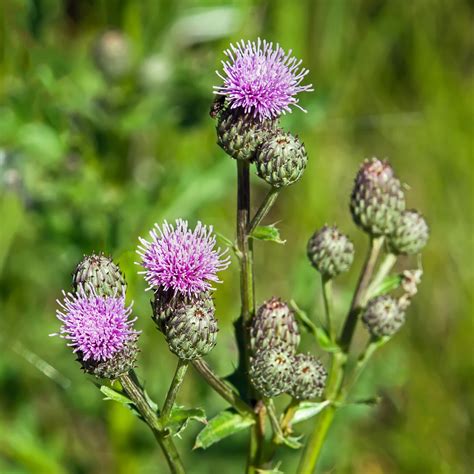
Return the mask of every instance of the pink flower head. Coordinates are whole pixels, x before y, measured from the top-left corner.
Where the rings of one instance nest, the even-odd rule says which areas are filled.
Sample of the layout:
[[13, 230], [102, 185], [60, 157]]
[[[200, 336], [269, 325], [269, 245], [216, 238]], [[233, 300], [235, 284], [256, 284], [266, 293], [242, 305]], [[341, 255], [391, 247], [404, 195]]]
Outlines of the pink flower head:
[[133, 323], [136, 319], [129, 319], [132, 310], [130, 306], [126, 307], [124, 295], [110, 296], [99, 296], [91, 285], [87, 288], [90, 292], [88, 296], [81, 285], [76, 294], [67, 293], [63, 291], [64, 301], [57, 301], [61, 308], [57, 310], [57, 317], [63, 323], [59, 331], [56, 335], [69, 341], [68, 346], [73, 347], [73, 352], [80, 354], [81, 360], [86, 361], [90, 359], [97, 362], [111, 359], [117, 352], [121, 351], [128, 342], [134, 339], [139, 332], [133, 329]]
[[188, 222], [178, 218], [175, 227], [166, 221], [160, 227], [157, 223], [150, 232], [151, 241], [139, 238], [141, 244], [138, 248], [137, 252], [141, 257], [140, 265], [146, 270], [142, 272], [150, 288], [172, 291], [183, 294], [189, 297], [213, 289], [210, 282], [220, 282], [216, 273], [227, 268], [230, 263], [230, 258], [226, 256], [227, 250], [215, 249], [216, 241], [212, 226], [208, 227], [199, 222], [194, 230], [188, 229]]
[[229, 59], [222, 62], [223, 66], [223, 73], [216, 71], [218, 75], [223, 81], [223, 85], [214, 87], [216, 94], [226, 96], [231, 108], [241, 108], [247, 113], [251, 113], [260, 119], [268, 119], [275, 118], [286, 112], [291, 112], [291, 105], [306, 111], [298, 105], [298, 100], [295, 96], [300, 92], [313, 90], [312, 84], [301, 86], [300, 84], [309, 71], [304, 68], [300, 67], [302, 61], [292, 56], [292, 49], [287, 53], [277, 44], [275, 45], [259, 38], [256, 43], [242, 40], [235, 45], [231, 44], [229, 49], [223, 52]]

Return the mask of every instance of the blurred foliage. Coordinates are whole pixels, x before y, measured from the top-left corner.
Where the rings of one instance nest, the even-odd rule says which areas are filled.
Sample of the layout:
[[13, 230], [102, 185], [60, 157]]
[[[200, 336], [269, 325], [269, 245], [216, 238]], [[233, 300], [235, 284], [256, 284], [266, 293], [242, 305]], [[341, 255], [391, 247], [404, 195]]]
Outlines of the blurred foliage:
[[[102, 394], [86, 379], [62, 341], [47, 337], [59, 326], [53, 314], [61, 288], [69, 288], [71, 271], [83, 253], [102, 249], [118, 259], [127, 275], [142, 335], [139, 373], [145, 378], [148, 391], [162, 401], [175, 363], [149, 318], [149, 301], [134, 264], [137, 239], [156, 221], [180, 216], [213, 224], [218, 232], [232, 239], [235, 201], [234, 164], [215, 144], [214, 125], [207, 114], [223, 49], [232, 41], [260, 36], [279, 42], [303, 58], [316, 92], [301, 97], [308, 114], [297, 112], [284, 118], [284, 125], [304, 138], [311, 161], [302, 180], [282, 194], [267, 223], [278, 221], [284, 245], [256, 241], [257, 301], [275, 294], [321, 309], [317, 277], [304, 257], [306, 240], [318, 225], [336, 222], [357, 242], [357, 268], [364, 254], [365, 238], [351, 223], [347, 204], [351, 183], [359, 162], [369, 156], [389, 157], [402, 180], [409, 184], [408, 203], [425, 213], [433, 234], [423, 260], [424, 280], [404, 330], [377, 355], [358, 388], [363, 396], [384, 395], [380, 406], [342, 409], [324, 452], [321, 471], [347, 473], [462, 473], [472, 470], [474, 369], [472, 304], [473, 272], [472, 179], [473, 139], [473, 9], [470, 1], [446, 0], [386, 1], [238, 0], [1, 0], [0, 13], [0, 473], [166, 473], [165, 463], [144, 426], [119, 404], [102, 401]], [[240, 434], [206, 451], [190, 451], [198, 426], [191, 426], [178, 444], [192, 473], [242, 472], [246, 437]], [[237, 360], [231, 325], [238, 312], [237, 271], [234, 263], [215, 297], [221, 324], [218, 346], [208, 358], [221, 374], [230, 373]], [[178, 399], [185, 406], [204, 406], [211, 417], [226, 405], [191, 371]], [[337, 308], [342, 318], [356, 275], [356, 271], [336, 284]], [[281, 469], [294, 473], [298, 454], [283, 452]], [[265, 194], [265, 186], [255, 179], [255, 203]], [[307, 420], [300, 428], [307, 432], [312, 422]]]

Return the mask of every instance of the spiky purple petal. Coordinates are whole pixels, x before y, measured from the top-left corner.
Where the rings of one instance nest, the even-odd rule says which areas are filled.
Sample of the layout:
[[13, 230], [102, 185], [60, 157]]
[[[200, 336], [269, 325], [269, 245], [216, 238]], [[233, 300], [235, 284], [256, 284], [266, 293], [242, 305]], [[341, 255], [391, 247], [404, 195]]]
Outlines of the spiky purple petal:
[[74, 353], [80, 353], [81, 360], [86, 361], [90, 359], [97, 362], [111, 359], [115, 354], [123, 349], [126, 343], [135, 338], [138, 332], [133, 329], [133, 324], [136, 319], [129, 319], [132, 310], [131, 306], [125, 306], [125, 299], [123, 295], [109, 296], [98, 296], [92, 286], [88, 286], [88, 296], [81, 285], [76, 294], [63, 292], [63, 301], [57, 300], [60, 307], [57, 311], [57, 317], [63, 323], [59, 331], [56, 335], [69, 341], [68, 346], [72, 347]]
[[268, 119], [275, 118], [286, 112], [291, 112], [291, 105], [306, 111], [298, 105], [298, 100], [295, 96], [300, 92], [313, 90], [312, 85], [300, 85], [302, 81], [309, 71], [301, 66], [302, 61], [292, 56], [292, 49], [287, 53], [278, 45], [259, 38], [256, 43], [242, 40], [235, 45], [231, 44], [229, 49], [223, 52], [229, 59], [222, 62], [223, 66], [223, 73], [215, 71], [223, 81], [223, 86], [214, 86], [214, 92], [227, 98], [231, 108], [242, 108], [245, 112], [261, 119]]
[[138, 248], [137, 252], [141, 257], [140, 265], [146, 270], [142, 272], [150, 288], [170, 290], [190, 297], [213, 289], [210, 282], [220, 282], [217, 276], [217, 272], [226, 269], [230, 263], [230, 259], [226, 254], [228, 250], [215, 249], [216, 241], [212, 226], [207, 227], [199, 221], [193, 231], [188, 226], [188, 222], [178, 218], [175, 227], [166, 221], [160, 227], [157, 223], [150, 232], [151, 241], [139, 238], [141, 244]]

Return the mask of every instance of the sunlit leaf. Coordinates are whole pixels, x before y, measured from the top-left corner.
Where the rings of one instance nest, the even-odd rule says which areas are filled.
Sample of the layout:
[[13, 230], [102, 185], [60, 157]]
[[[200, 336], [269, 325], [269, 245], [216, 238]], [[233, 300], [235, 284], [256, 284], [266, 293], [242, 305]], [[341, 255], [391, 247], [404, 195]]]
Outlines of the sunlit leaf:
[[246, 429], [255, 423], [255, 420], [230, 411], [223, 411], [209, 421], [207, 425], [198, 435], [193, 449], [201, 448], [205, 449], [227, 437]]
[[264, 241], [271, 241], [280, 244], [285, 244], [286, 241], [281, 240], [279, 231], [273, 224], [268, 226], [257, 226], [250, 235], [253, 239]]

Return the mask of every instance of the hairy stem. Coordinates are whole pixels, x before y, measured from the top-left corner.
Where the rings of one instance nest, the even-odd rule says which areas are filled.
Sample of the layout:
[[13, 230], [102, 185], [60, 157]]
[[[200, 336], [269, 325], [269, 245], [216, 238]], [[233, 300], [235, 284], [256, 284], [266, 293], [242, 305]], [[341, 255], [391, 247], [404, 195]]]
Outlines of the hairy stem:
[[229, 403], [241, 414], [255, 416], [254, 410], [237, 395], [234, 390], [215, 374], [206, 362], [202, 359], [197, 359], [192, 362], [194, 367], [212, 388], [224, 399]]
[[120, 382], [125, 392], [133, 402], [137, 410], [145, 422], [149, 427], [153, 433], [163, 452], [167, 461], [171, 473], [176, 474], [184, 474], [185, 470], [177, 450], [172, 439], [164, 430], [156, 412], [150, 405], [144, 393], [143, 389], [137, 381], [137, 377], [132, 370], [127, 374], [120, 376]]
[[189, 364], [186, 360], [179, 359], [175, 373], [169, 389], [167, 395], [161, 414], [161, 419], [162, 423], [166, 426], [168, 419], [176, 399], [177, 394], [185, 376]]
[[279, 188], [271, 187], [258, 210], [257, 211], [254, 217], [250, 223], [248, 227], [247, 233], [250, 235], [266, 216], [278, 197], [280, 190]]

